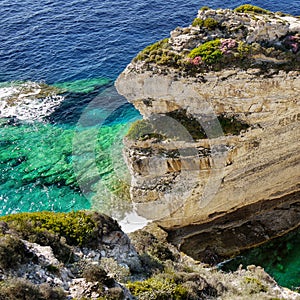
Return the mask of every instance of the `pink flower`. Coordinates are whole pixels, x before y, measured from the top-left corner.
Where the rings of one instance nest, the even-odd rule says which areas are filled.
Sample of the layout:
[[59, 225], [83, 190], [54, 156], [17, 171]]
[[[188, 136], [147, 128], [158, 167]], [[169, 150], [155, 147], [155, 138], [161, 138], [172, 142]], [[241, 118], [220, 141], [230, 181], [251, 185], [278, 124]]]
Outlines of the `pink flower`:
[[196, 56], [192, 61], [192, 64], [196, 65], [197, 67], [197, 65], [202, 64], [202, 58], [200, 56]]
[[297, 53], [300, 49], [300, 37], [298, 35], [292, 36], [290, 35], [289, 37], [288, 35], [284, 41], [284, 45], [291, 49], [293, 53]]
[[221, 52], [225, 54], [229, 54], [231, 52], [230, 49], [232, 49], [236, 47], [237, 46], [237, 42], [233, 39], [223, 39], [225, 40], [221, 40], [221, 44], [220, 48]]

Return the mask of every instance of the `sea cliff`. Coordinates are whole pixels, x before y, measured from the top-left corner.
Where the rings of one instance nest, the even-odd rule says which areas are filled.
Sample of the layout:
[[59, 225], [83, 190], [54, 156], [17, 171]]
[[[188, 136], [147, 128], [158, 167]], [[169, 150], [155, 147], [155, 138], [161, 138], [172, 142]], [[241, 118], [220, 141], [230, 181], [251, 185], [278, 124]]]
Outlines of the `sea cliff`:
[[206, 8], [200, 9], [197, 17], [188, 28], [175, 28], [168, 38], [147, 47], [137, 55], [116, 81], [116, 88], [143, 114], [144, 120], [134, 123], [124, 141], [126, 161], [131, 173], [131, 197], [139, 214], [154, 221], [168, 232], [168, 240], [193, 257], [210, 262], [212, 256], [216, 262], [299, 227], [300, 182], [299, 149], [300, 132], [299, 128], [300, 114], [299, 102], [300, 84], [300, 18], [271, 12], [249, 5], [244, 5], [234, 10], [225, 9], [213, 10]]

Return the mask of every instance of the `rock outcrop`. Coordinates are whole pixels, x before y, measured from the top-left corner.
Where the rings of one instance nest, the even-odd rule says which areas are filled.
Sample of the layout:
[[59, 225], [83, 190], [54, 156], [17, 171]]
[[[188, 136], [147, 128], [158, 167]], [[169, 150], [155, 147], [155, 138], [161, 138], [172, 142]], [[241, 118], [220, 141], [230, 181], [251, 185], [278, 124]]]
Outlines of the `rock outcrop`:
[[124, 95], [142, 114], [145, 120], [135, 124], [125, 139], [125, 155], [131, 174], [131, 196], [139, 215], [155, 221], [169, 233], [168, 239], [182, 250], [198, 259], [205, 259], [209, 252], [220, 258], [228, 257], [298, 227], [300, 218], [300, 154], [299, 150], [300, 132], [299, 124], [300, 118], [300, 18], [273, 13], [249, 6], [243, 6], [235, 10], [200, 10], [193, 24], [187, 28], [178, 28], [173, 31], [170, 38], [148, 47], [139, 54], [118, 78], [116, 86], [120, 94]]
[[81, 211], [68, 213], [56, 213], [46, 212], [17, 214], [1, 217], [0, 224], [0, 299], [30, 299], [41, 299], [45, 300], [60, 299], [100, 299], [134, 299], [129, 291], [117, 281], [131, 273], [141, 271], [141, 263], [138, 255], [127, 235], [123, 232], [116, 221], [105, 215], [94, 212], [85, 212]]
[[288, 299], [300, 299], [300, 295], [286, 288], [280, 287], [261, 267], [249, 266], [245, 270], [241, 267], [235, 272], [228, 274], [217, 270], [197, 261], [178, 251], [176, 247], [167, 242], [167, 233], [154, 224], [130, 234], [130, 239], [120, 228], [116, 221], [107, 216], [94, 212], [86, 212], [81, 211], [74, 213], [53, 213], [47, 212], [18, 214], [2, 217], [0, 221], [0, 299], [10, 300], [29, 299], [35, 300], [98, 299], [116, 300], [181, 299], [269, 299], [273, 298]]

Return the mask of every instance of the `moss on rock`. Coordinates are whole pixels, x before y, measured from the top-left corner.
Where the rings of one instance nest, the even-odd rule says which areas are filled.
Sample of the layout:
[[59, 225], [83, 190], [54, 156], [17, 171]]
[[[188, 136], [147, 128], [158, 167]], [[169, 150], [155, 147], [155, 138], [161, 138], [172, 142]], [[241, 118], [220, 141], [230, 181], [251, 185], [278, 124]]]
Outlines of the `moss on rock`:
[[[281, 19], [279, 15], [254, 5], [246, 4], [238, 7], [232, 11], [219, 9], [215, 11], [208, 8], [200, 9], [198, 16], [194, 19], [191, 26], [187, 28], [178, 28], [171, 34], [171, 38], [162, 40], [147, 47], [137, 55], [133, 62], [143, 61], [145, 63], [142, 68], [148, 70], [160, 70], [161, 73], [169, 73], [171, 68], [181, 76], [190, 76], [195, 77], [200, 73], [205, 73], [211, 71], [218, 71], [228, 68], [238, 68], [242, 69], [257, 68], [261, 68], [265, 72], [271, 68], [288, 71], [293, 70], [295, 65], [299, 66], [300, 61], [299, 59], [300, 39], [292, 28], [294, 28], [293, 21], [288, 21]], [[275, 30], [259, 28], [265, 24], [273, 24]], [[226, 44], [229, 40], [234, 41], [231, 48], [226, 48]], [[248, 18], [250, 18], [255, 22], [249, 25]], [[291, 29], [286, 31], [288, 25]], [[216, 31], [212, 34], [212, 30]], [[194, 30], [198, 28], [201, 30]]]

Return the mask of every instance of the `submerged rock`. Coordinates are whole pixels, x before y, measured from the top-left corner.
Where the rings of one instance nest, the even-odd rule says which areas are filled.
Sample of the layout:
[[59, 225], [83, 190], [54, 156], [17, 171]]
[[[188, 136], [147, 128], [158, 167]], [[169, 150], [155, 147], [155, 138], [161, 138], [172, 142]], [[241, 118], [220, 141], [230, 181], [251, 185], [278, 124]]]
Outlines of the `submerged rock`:
[[300, 19], [245, 5], [235, 10], [200, 10], [192, 25], [187, 28], [176, 28], [169, 38], [147, 47], [131, 62], [116, 81], [116, 87], [142, 114], [146, 120], [133, 125], [124, 141], [126, 160], [131, 173], [131, 196], [139, 215], [155, 221], [168, 232], [168, 239], [182, 250], [195, 258], [214, 263], [299, 227], [300, 175], [299, 131], [300, 111], [299, 99], [300, 87]]

